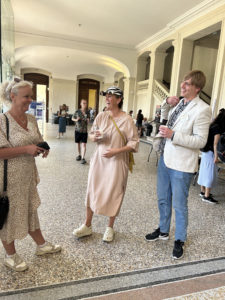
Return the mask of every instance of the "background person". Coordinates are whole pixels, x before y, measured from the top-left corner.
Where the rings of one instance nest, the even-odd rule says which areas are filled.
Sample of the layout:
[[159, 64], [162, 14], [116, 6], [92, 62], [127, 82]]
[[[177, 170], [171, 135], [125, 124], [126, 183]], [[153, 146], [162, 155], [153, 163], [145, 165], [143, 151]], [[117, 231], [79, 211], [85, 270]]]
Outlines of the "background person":
[[59, 140], [61, 136], [63, 139], [64, 134], [66, 131], [66, 122], [67, 112], [67, 108], [66, 104], [63, 104], [61, 108], [60, 106], [60, 111], [58, 112], [59, 122], [59, 127], [57, 139], [58, 138]]
[[[114, 232], [113, 227], [116, 216], [118, 216], [124, 196], [126, 188], [128, 174], [129, 152], [132, 151], [136, 152], [138, 148], [138, 137], [137, 130], [131, 117], [122, 111], [123, 99], [123, 91], [116, 87], [110, 87], [102, 94], [106, 96], [106, 103], [107, 111], [99, 113], [94, 122], [91, 132], [90, 137], [97, 145], [96, 150], [91, 160], [88, 181], [86, 197], [86, 219], [85, 224], [74, 230], [73, 234], [78, 238], [92, 234], [92, 218], [94, 213], [109, 217], [109, 222], [102, 240], [106, 242], [111, 242], [114, 237]], [[113, 118], [123, 137], [120, 134], [113, 122]], [[94, 127], [99, 129], [94, 131]]]
[[208, 139], [205, 148], [201, 149], [202, 153], [200, 167], [199, 171], [198, 184], [201, 185], [201, 190], [200, 195], [203, 201], [214, 204], [219, 202], [213, 198], [212, 194], [210, 194], [211, 189], [216, 185], [217, 176], [218, 170], [216, 163], [219, 162], [217, 150], [217, 145], [220, 138], [221, 134], [225, 132], [225, 110], [220, 110], [220, 112], [213, 122], [210, 124], [209, 131]]
[[72, 120], [76, 122], [75, 125], [75, 143], [77, 143], [78, 147], [78, 155], [76, 158], [77, 161], [81, 161], [81, 165], [86, 163], [85, 157], [86, 151], [86, 147], [88, 135], [88, 124], [90, 117], [86, 99], [82, 99], [80, 103], [81, 108], [76, 111], [73, 116]]
[[133, 110], [131, 110], [130, 109], [129, 114], [133, 119]]
[[[49, 152], [44, 149], [37, 146], [37, 144], [43, 141], [42, 137], [39, 131], [35, 117], [26, 113], [32, 100], [32, 83], [17, 78], [10, 82], [5, 82], [1, 87], [1, 97], [4, 103], [11, 102], [11, 109], [5, 113], [9, 121], [9, 141], [6, 137], [6, 120], [3, 114], [0, 115], [0, 184], [2, 185], [3, 181], [4, 159], [8, 159], [8, 186], [7, 193], [10, 205], [7, 219], [0, 233], [0, 237], [6, 252], [4, 260], [4, 264], [8, 267], [16, 271], [24, 271], [29, 267], [16, 252], [15, 245], [15, 240], [25, 238], [28, 232], [37, 245], [36, 255], [42, 255], [48, 253], [52, 253], [60, 251], [61, 247], [57, 245], [53, 245], [45, 241], [40, 228], [37, 211], [40, 204], [40, 200], [37, 189], [39, 178], [35, 162], [35, 157], [42, 153], [43, 158], [47, 157]], [[0, 189], [3, 190], [3, 185]]]
[[142, 124], [142, 120], [143, 122], [144, 117], [142, 113], [142, 112], [141, 108], [138, 112], [136, 119], [136, 125], [138, 129], [139, 136], [141, 136]]

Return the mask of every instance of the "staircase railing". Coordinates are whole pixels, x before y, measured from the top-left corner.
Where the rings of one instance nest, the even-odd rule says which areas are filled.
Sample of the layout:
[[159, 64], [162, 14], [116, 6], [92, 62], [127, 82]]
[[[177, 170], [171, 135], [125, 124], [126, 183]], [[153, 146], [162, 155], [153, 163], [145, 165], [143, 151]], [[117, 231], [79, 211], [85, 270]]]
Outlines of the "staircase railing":
[[153, 94], [155, 94], [155, 95], [158, 99], [162, 101], [169, 96], [169, 89], [164, 86], [166, 85], [162, 85], [164, 84], [159, 80], [155, 80], [153, 90]]

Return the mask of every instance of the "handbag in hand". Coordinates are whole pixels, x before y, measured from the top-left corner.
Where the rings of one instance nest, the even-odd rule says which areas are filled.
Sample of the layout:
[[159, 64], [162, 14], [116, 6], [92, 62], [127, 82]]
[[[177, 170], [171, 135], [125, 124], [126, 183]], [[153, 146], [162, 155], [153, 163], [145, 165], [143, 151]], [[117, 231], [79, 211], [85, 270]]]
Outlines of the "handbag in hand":
[[43, 142], [42, 142], [38, 144], [37, 145], [37, 146], [46, 150], [50, 150], [50, 147], [46, 141], [45, 141]]
[[[7, 177], [8, 163], [8, 159], [4, 160], [4, 186], [2, 195], [0, 197], [0, 228], [1, 230], [7, 218], [9, 209], [9, 200], [7, 196]], [[6, 130], [7, 140], [9, 140], [9, 122], [7, 117], [4, 113], [4, 115], [6, 119]]]

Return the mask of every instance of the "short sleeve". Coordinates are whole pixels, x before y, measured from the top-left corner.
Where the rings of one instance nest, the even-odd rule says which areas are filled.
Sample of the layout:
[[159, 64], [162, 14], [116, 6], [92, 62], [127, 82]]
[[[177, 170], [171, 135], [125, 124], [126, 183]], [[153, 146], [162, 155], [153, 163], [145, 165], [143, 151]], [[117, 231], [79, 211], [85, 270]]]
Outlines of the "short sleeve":
[[91, 128], [91, 132], [93, 132], [95, 127], [101, 128], [101, 123], [104, 112], [100, 112], [96, 117]]
[[7, 140], [6, 127], [6, 119], [4, 115], [2, 113], [0, 116], [0, 148], [6, 148], [11, 147], [11, 145], [9, 141]]
[[215, 126], [214, 131], [214, 135], [221, 134], [222, 133], [220, 128], [217, 124], [217, 126]]
[[78, 111], [75, 111], [73, 115], [74, 118], [76, 119], [78, 116]]
[[139, 138], [137, 128], [134, 123], [132, 118], [129, 115], [127, 118], [127, 124], [125, 134], [126, 134], [127, 142], [126, 146], [128, 146], [132, 148], [134, 153], [138, 151], [139, 143]]

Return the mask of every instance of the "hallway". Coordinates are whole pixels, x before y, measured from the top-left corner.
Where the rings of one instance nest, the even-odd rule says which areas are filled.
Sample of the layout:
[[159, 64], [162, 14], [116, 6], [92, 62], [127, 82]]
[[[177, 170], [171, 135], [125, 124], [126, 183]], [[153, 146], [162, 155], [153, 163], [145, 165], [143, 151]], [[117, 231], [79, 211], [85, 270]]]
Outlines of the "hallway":
[[[18, 252], [26, 261], [29, 265], [28, 271], [20, 274], [13, 273], [1, 264], [0, 269], [0, 285], [1, 291], [29, 288], [86, 279], [95, 277], [146, 269], [147, 274], [153, 267], [160, 271], [160, 267], [170, 266], [175, 273], [179, 264], [215, 258], [221, 258], [211, 262], [212, 266], [207, 266], [212, 273], [212, 267], [214, 273], [221, 272], [224, 267], [225, 235], [224, 213], [225, 209], [224, 192], [224, 174], [221, 173], [217, 188], [214, 192], [215, 196], [219, 201], [219, 205], [212, 205], [202, 202], [198, 195], [199, 191], [199, 186], [191, 186], [189, 200], [189, 221], [188, 240], [184, 257], [181, 261], [175, 262], [170, 258], [174, 240], [174, 222], [172, 222], [170, 237], [168, 242], [157, 241], [152, 243], [147, 243], [143, 236], [157, 226], [158, 219], [156, 189], [156, 163], [154, 153], [147, 164], [149, 146], [140, 142], [139, 154], [135, 154], [136, 165], [133, 174], [129, 175], [127, 190], [121, 212], [115, 225], [116, 235], [115, 240], [110, 244], [103, 243], [102, 238], [107, 222], [106, 218], [99, 216], [95, 216], [93, 223], [94, 234], [88, 238], [77, 240], [72, 236], [73, 229], [83, 222], [85, 214], [84, 202], [89, 165], [82, 165], [75, 160], [76, 154], [73, 136], [74, 128], [68, 126], [66, 137], [59, 140], [55, 139], [58, 129], [57, 125], [46, 124], [46, 133], [45, 138], [51, 146], [51, 152], [48, 159], [44, 160], [37, 158], [37, 163], [41, 180], [39, 190], [42, 203], [39, 209], [39, 213], [42, 230], [48, 240], [61, 245], [63, 249], [62, 253], [39, 258], [34, 256], [35, 246], [30, 237], [17, 243]], [[95, 146], [89, 141], [86, 156], [88, 163]], [[196, 263], [197, 274], [205, 273], [205, 269], [201, 263]], [[135, 278], [129, 278], [131, 287], [137, 283]], [[0, 293], [0, 298], [7, 299], [28, 299], [26, 298], [9, 298]], [[186, 274], [185, 268], [181, 268], [180, 279]], [[0, 251], [0, 260], [4, 254], [1, 246]], [[59, 299], [56, 295], [50, 299]], [[88, 286], [86, 292], [90, 292]]]

